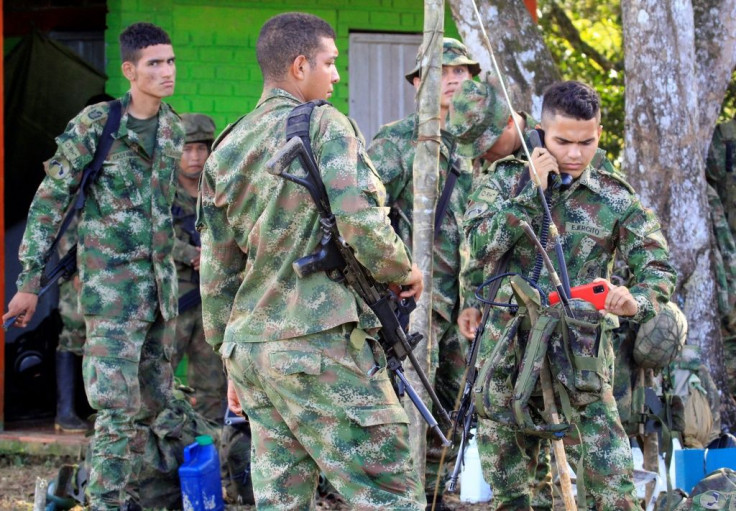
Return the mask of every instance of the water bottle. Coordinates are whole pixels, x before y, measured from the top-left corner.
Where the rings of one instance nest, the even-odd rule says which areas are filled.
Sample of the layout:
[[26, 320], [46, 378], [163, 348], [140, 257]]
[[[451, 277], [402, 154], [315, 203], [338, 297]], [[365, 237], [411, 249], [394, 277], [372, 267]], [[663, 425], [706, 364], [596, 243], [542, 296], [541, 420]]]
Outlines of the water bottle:
[[195, 438], [195, 442], [185, 447], [184, 454], [184, 462], [179, 468], [179, 473], [184, 511], [224, 511], [224, 504], [222, 496], [222, 487], [218, 452], [210, 435], [203, 435]]
[[488, 483], [484, 480], [481, 467], [480, 456], [478, 450], [475, 429], [471, 430], [472, 437], [469, 442], [464, 457], [464, 464], [460, 476], [460, 498], [461, 502], [474, 503], [490, 502], [492, 496], [492, 492]]

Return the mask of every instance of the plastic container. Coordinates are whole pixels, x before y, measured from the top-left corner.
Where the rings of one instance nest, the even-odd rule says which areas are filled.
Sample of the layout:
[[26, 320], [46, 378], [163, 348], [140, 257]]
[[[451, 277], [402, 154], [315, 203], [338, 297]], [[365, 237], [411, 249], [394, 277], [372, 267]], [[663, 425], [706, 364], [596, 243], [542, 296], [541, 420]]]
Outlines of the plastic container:
[[183, 506], [184, 511], [224, 511], [220, 470], [219, 456], [212, 437], [208, 435], [197, 436], [195, 442], [185, 447], [184, 454], [184, 462], [179, 468], [179, 473]]
[[479, 453], [477, 447], [476, 432], [473, 428], [471, 431], [472, 436], [464, 455], [464, 464], [460, 476], [460, 499], [462, 502], [475, 503], [487, 502], [491, 500], [492, 492], [489, 484], [485, 481], [483, 477]]

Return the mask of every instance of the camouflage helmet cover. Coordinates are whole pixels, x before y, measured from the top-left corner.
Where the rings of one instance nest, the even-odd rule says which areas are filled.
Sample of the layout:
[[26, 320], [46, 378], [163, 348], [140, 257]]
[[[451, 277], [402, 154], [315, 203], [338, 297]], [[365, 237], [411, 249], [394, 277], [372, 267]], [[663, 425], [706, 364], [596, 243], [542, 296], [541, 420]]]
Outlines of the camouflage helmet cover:
[[506, 102], [498, 98], [494, 88], [486, 82], [477, 82], [470, 80], [464, 80], [453, 96], [451, 100], [447, 130], [458, 138], [458, 153], [465, 157], [476, 158], [487, 152], [495, 143], [501, 135], [510, 115], [510, 110]]
[[185, 143], [204, 142], [213, 142], [215, 139], [215, 124], [212, 118], [206, 115], [197, 113], [187, 113], [181, 115], [182, 120], [185, 133]]
[[[480, 66], [478, 62], [473, 60], [466, 47], [463, 43], [456, 39], [444, 37], [443, 42], [442, 66], [454, 66], [467, 65], [470, 73], [473, 77], [477, 76], [480, 72]], [[406, 80], [413, 85], [413, 81], [415, 77], [421, 77], [421, 61], [424, 55], [424, 49], [420, 45], [416, 58], [416, 62], [414, 68], [405, 75]]]
[[687, 320], [679, 307], [672, 302], [668, 302], [654, 318], [641, 325], [634, 343], [634, 348], [633, 352], [634, 360], [641, 367], [657, 369], [665, 367], [674, 359], [684, 346], [687, 336]]

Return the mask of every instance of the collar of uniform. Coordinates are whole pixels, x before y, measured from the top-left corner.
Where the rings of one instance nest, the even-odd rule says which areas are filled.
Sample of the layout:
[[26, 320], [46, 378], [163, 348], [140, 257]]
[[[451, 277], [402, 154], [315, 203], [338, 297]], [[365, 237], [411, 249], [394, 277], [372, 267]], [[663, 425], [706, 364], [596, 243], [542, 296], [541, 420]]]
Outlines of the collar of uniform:
[[590, 164], [584, 171], [582, 175], [577, 180], [579, 186], [585, 186], [597, 194], [599, 194], [601, 190], [601, 185], [598, 173], [594, 171], [593, 167]]
[[271, 100], [281, 98], [287, 99], [293, 101], [296, 105], [302, 104], [295, 96], [288, 92], [280, 88], [275, 87], [270, 89], [263, 91], [262, 95], [257, 104], [255, 108], [258, 108], [264, 103]]

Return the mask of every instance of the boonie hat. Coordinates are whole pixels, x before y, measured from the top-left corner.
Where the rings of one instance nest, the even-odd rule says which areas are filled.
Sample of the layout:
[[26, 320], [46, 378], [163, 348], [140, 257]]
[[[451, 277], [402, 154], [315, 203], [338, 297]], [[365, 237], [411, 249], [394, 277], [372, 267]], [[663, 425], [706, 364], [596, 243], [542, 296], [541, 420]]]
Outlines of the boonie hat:
[[486, 82], [478, 82], [470, 80], [464, 80], [454, 94], [451, 101], [448, 121], [446, 129], [452, 134], [456, 136], [458, 141], [458, 153], [466, 157], [475, 158], [487, 152], [498, 139], [507, 123], [510, 113], [508, 104], [499, 97], [493, 87]]
[[204, 142], [213, 142], [215, 139], [215, 124], [212, 118], [206, 115], [197, 113], [189, 113], [181, 115], [185, 132], [185, 143]]
[[[479, 63], [471, 58], [466, 46], [461, 42], [456, 39], [450, 38], [443, 38], [442, 66], [456, 66], [467, 65], [470, 73], [475, 78], [481, 71]], [[406, 80], [413, 85], [413, 78], [420, 77], [421, 71], [421, 61], [424, 53], [423, 48], [420, 46], [416, 59], [415, 67], [410, 72], [405, 75]]]

